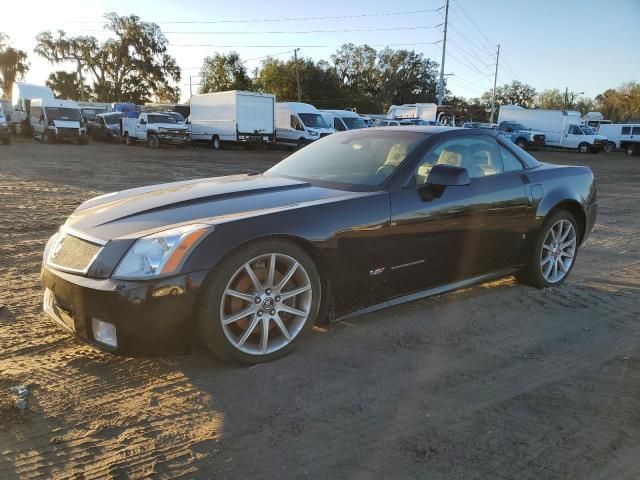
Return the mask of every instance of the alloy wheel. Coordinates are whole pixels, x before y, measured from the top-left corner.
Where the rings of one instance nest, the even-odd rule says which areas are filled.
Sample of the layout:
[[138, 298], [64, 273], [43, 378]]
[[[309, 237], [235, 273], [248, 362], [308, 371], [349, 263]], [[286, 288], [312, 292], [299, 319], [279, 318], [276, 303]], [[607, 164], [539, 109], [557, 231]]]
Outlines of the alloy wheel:
[[573, 223], [563, 218], [551, 226], [543, 242], [541, 255], [540, 266], [544, 279], [548, 282], [553, 284], [562, 280], [568, 273], [574, 261], [577, 244], [577, 236]]
[[231, 277], [223, 293], [220, 306], [220, 320], [224, 334], [233, 347], [242, 352], [253, 355], [265, 355], [278, 351], [290, 343], [303, 329], [310, 315], [313, 295], [313, 288], [308, 274], [300, 262], [287, 255], [279, 253], [267, 253], [254, 258], [241, 266]]

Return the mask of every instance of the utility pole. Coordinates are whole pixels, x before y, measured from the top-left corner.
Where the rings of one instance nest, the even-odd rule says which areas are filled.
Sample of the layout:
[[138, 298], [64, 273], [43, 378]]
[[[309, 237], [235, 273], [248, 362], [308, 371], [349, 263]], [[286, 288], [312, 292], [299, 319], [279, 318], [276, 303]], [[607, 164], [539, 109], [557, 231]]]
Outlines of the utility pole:
[[300, 49], [295, 47], [294, 52], [295, 72], [296, 76], [297, 90], [298, 102], [301, 102], [301, 86], [300, 82], [298, 65], [297, 52]]
[[564, 109], [566, 110], [568, 106], [568, 88], [567, 86], [565, 90], [564, 101]]
[[442, 56], [441, 63], [441, 70], [438, 85], [438, 106], [442, 105], [444, 94], [444, 72], [445, 64], [446, 46], [447, 34], [448, 20], [449, 0], [445, 0], [445, 16], [443, 36]]
[[493, 91], [492, 95], [491, 110], [490, 123], [493, 123], [495, 112], [495, 101], [497, 81], [498, 69], [499, 61], [500, 45], [498, 44], [497, 46], [496, 61], [494, 79]]

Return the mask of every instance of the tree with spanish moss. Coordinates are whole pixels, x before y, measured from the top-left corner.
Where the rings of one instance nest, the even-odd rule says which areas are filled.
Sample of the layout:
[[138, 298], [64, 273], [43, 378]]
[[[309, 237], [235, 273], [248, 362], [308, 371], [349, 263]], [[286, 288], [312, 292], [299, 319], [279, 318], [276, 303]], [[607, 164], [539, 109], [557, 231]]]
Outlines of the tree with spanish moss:
[[0, 88], [5, 96], [10, 96], [14, 82], [18, 80], [22, 80], [29, 69], [29, 65], [26, 52], [12, 47], [9, 43], [10, 39], [7, 35], [0, 32]]

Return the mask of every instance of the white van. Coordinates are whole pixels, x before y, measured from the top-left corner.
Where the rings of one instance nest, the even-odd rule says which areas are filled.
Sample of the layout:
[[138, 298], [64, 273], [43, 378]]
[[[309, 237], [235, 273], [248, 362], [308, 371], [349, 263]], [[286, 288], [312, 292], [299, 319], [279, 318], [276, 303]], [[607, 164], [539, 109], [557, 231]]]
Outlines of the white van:
[[245, 145], [254, 145], [273, 142], [275, 137], [275, 95], [271, 94], [235, 90], [231, 91], [192, 95], [190, 102], [190, 113], [191, 137], [192, 141], [208, 141], [214, 149], [219, 149], [225, 143], [237, 143]]
[[313, 106], [309, 104], [296, 102], [281, 102], [276, 104], [276, 142], [300, 148], [320, 138], [335, 132], [334, 128], [330, 127], [319, 111]]
[[33, 99], [30, 103], [30, 123], [33, 130], [33, 136], [40, 139], [45, 143], [49, 143], [57, 141], [74, 141], [85, 146], [88, 142], [88, 138], [80, 109], [76, 101], [51, 99]]
[[612, 151], [616, 149], [623, 149], [628, 155], [632, 155], [640, 146], [640, 124], [635, 124], [601, 124], [598, 133], [606, 136], [608, 140], [605, 149], [608, 151]]
[[365, 128], [369, 126], [368, 125], [364, 118], [363, 118], [355, 112], [348, 110], [319, 110], [322, 115], [329, 125], [337, 131], [341, 131]]
[[34, 99], [54, 99], [54, 95], [52, 90], [45, 86], [31, 84], [20, 82], [14, 82], [12, 92], [11, 102], [13, 107], [13, 113], [11, 117], [11, 127], [13, 132], [17, 132], [22, 126], [29, 130], [30, 110], [30, 102]]

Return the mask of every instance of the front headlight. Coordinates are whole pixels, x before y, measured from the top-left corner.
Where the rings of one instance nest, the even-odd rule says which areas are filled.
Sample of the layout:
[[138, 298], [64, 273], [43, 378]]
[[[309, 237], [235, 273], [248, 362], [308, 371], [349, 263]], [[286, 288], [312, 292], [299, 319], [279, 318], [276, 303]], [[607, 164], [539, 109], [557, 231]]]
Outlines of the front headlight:
[[113, 276], [122, 279], [142, 279], [168, 275], [178, 272], [191, 251], [212, 227], [208, 225], [197, 224], [175, 228], [144, 237], [137, 240], [124, 257], [118, 266]]
[[320, 134], [316, 131], [309, 130], [310, 135], [313, 136], [317, 136]]

